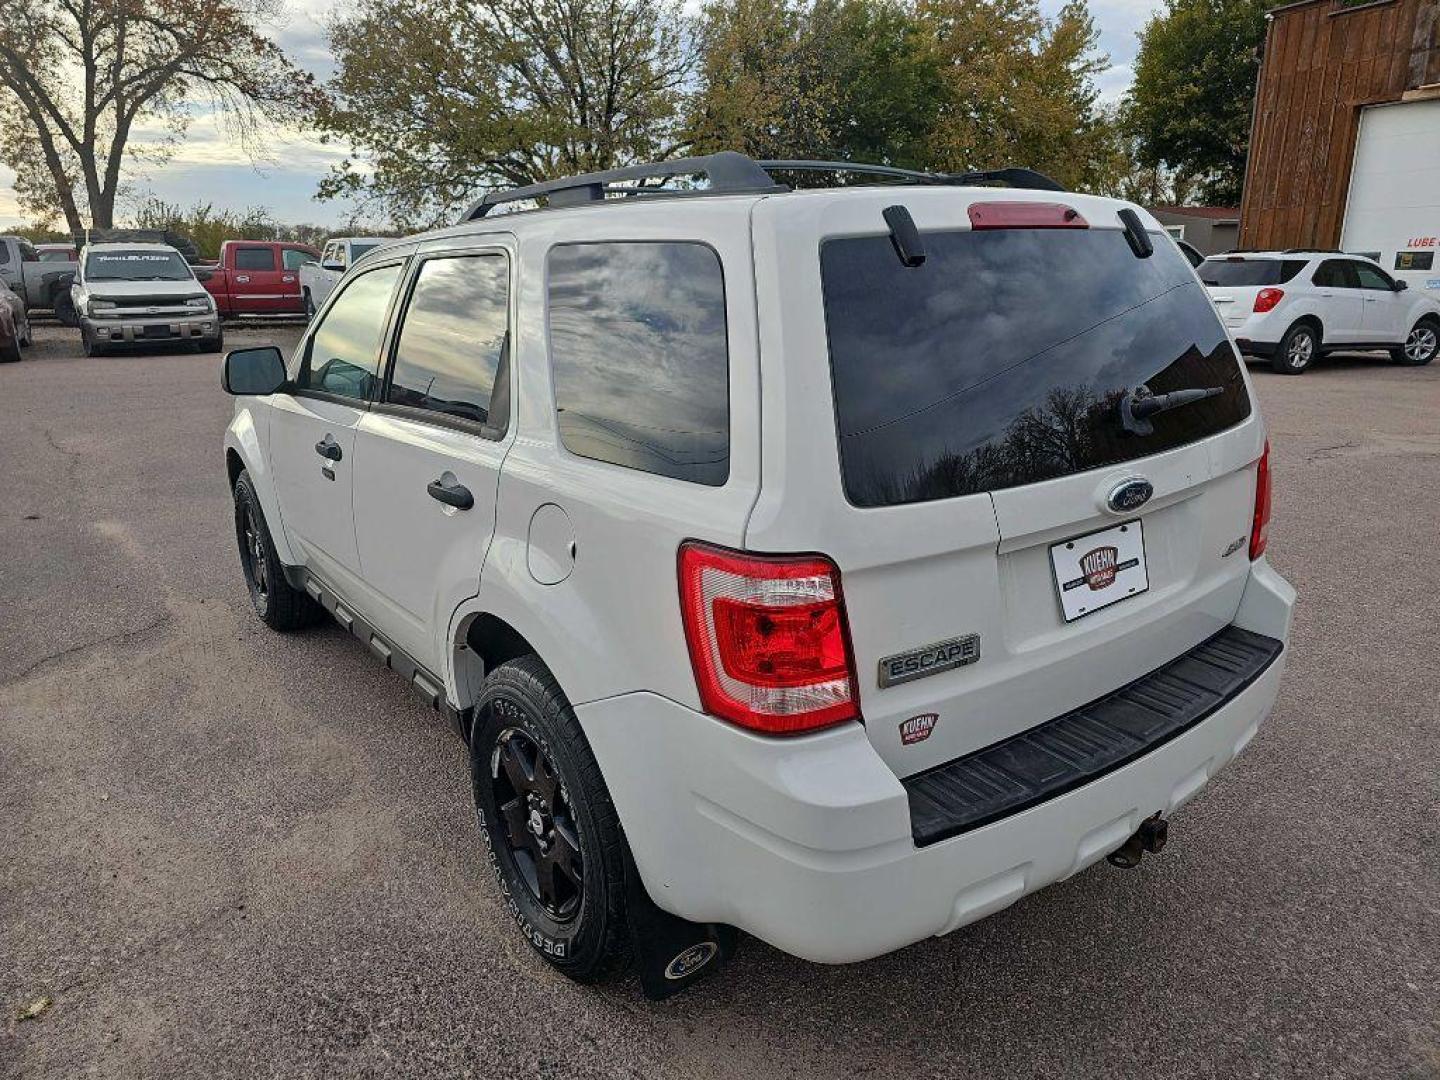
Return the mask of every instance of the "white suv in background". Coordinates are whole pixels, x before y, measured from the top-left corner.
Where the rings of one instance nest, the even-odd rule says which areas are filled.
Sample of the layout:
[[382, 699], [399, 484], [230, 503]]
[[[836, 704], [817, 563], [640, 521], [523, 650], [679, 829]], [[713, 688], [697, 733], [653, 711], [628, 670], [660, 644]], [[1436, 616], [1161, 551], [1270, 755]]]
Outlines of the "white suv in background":
[[1269, 359], [1276, 373], [1302, 374], [1322, 352], [1386, 349], [1397, 364], [1428, 365], [1440, 349], [1440, 302], [1407, 289], [1406, 281], [1395, 279], [1371, 259], [1334, 252], [1291, 250], [1280, 252], [1246, 252], [1208, 257], [1197, 269], [1242, 353]]
[[[480, 831], [507, 908], [536, 952], [574, 979], [597, 980], [636, 958], [645, 992], [661, 996], [713, 968], [739, 928], [797, 956], [828, 964], [862, 960], [965, 925], [1104, 858], [1127, 868], [1165, 843], [1167, 819], [1251, 741], [1279, 691], [1294, 592], [1265, 559], [1271, 488], [1265, 428], [1240, 359], [1189, 263], [1146, 212], [1121, 201], [1065, 192], [1023, 169], [948, 177], [721, 155], [560, 180], [486, 197], [457, 226], [396, 242], [353, 265], [286, 361], [274, 347], [231, 352], [223, 376], [236, 408], [223, 442], [243, 571], [256, 612], [275, 630], [297, 630], [327, 611], [450, 719], [468, 744]], [[777, 179], [817, 170], [902, 177], [913, 183], [792, 190]], [[709, 188], [673, 190], [655, 182], [690, 174]], [[528, 198], [544, 208], [491, 216], [490, 209]]]

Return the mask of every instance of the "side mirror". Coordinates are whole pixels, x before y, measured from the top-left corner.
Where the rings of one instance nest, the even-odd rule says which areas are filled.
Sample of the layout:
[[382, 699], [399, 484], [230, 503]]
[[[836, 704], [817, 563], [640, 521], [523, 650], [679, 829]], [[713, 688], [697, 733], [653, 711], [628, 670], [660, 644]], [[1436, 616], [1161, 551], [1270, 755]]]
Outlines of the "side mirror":
[[1393, 290], [1398, 293], [1404, 291], [1408, 288], [1408, 283], [1404, 280], [1396, 280], [1393, 285]]
[[275, 345], [231, 350], [224, 358], [222, 374], [222, 386], [227, 393], [237, 396], [274, 394], [286, 385], [286, 376], [283, 355]]

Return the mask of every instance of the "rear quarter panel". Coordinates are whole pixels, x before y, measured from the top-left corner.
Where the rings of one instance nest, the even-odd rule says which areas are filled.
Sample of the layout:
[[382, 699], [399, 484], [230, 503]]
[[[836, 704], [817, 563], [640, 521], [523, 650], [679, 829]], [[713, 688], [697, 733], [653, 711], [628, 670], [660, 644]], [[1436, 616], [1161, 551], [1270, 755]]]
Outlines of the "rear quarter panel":
[[[484, 567], [478, 599], [455, 613], [452, 641], [461, 637], [470, 618], [483, 611], [504, 618], [535, 647], [574, 704], [636, 690], [649, 690], [696, 708], [699, 702], [680, 617], [677, 560], [680, 543], [693, 538], [738, 548], [759, 484], [759, 396], [753, 273], [746, 199], [717, 198], [680, 203], [655, 204], [537, 215], [518, 230], [518, 321], [515, 329], [518, 434], [502, 468], [495, 535]], [[556, 422], [546, 314], [546, 259], [553, 244], [586, 241], [700, 241], [719, 254], [724, 276], [729, 364], [730, 462], [727, 482], [715, 488], [576, 456], [562, 445]], [[530, 571], [530, 526], [538, 508], [558, 505], [569, 520], [576, 548], [573, 570], [559, 584], [541, 585]]]

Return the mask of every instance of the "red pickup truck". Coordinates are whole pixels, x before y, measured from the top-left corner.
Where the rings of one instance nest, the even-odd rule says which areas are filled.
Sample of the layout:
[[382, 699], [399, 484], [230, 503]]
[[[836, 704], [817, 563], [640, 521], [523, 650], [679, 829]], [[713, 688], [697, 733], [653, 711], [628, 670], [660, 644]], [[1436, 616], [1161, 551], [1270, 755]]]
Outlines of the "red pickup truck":
[[304, 310], [298, 271], [303, 263], [319, 260], [319, 252], [308, 245], [282, 242], [227, 240], [222, 244], [218, 264], [194, 267], [196, 274], [214, 298], [220, 316], [302, 314]]

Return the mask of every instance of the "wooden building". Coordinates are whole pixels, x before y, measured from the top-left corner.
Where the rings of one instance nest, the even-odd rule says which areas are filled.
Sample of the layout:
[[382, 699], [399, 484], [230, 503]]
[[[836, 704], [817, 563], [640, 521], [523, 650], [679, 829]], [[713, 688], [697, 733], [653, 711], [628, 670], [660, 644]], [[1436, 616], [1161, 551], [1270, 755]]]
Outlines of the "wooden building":
[[1257, 87], [1249, 157], [1241, 210], [1240, 246], [1248, 248], [1337, 247], [1341, 244], [1362, 119], [1373, 107], [1411, 101], [1436, 101], [1425, 113], [1440, 117], [1440, 0], [1379, 0], [1358, 4], [1332, 0], [1301, 0], [1271, 11]]

